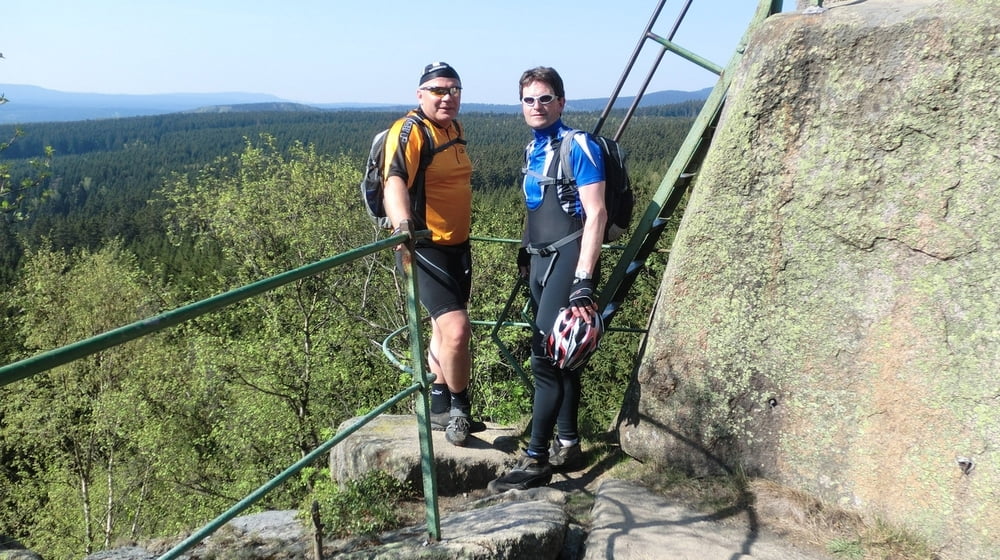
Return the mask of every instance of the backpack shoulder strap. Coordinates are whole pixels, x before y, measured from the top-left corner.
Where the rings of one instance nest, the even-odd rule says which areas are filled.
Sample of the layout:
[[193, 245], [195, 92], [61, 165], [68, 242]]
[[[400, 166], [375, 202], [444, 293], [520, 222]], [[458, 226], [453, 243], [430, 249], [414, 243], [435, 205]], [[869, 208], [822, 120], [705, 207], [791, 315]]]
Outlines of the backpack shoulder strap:
[[560, 166], [562, 170], [563, 179], [569, 183], [575, 184], [575, 176], [572, 168], [572, 164], [570, 155], [574, 139], [577, 134], [582, 134], [587, 135], [584, 131], [576, 129], [572, 129], [565, 133], [561, 140], [560, 151]]
[[521, 171], [522, 175], [528, 175], [536, 178], [541, 185], [551, 184], [554, 180], [547, 176], [530, 169], [528, 166], [529, 155], [534, 145], [535, 141], [533, 140], [527, 144], [524, 150]]
[[456, 144], [466, 144], [465, 139], [461, 137], [461, 129], [456, 120], [455, 123], [459, 133], [458, 137], [447, 142], [439, 146], [435, 146], [433, 135], [429, 127], [424, 121], [421, 115], [417, 114], [409, 114], [405, 117], [415, 127], [420, 129], [423, 135], [424, 140], [418, 172], [424, 171], [430, 164], [436, 154]]
[[[434, 145], [434, 141], [431, 132], [419, 114], [407, 114], [405, 118], [407, 122], [403, 126], [405, 130], [409, 124], [411, 133], [414, 127], [421, 131], [424, 141], [421, 148], [420, 157], [414, 180], [414, 186], [410, 196], [410, 205], [413, 217], [422, 223], [425, 218], [424, 208], [426, 204], [424, 177], [427, 168], [439, 150]], [[427, 226], [421, 225], [422, 229]]]
[[404, 117], [407, 122], [402, 126], [405, 131], [408, 123], [410, 125], [407, 134], [414, 128], [419, 129], [423, 135], [424, 141], [421, 153], [421, 159], [420, 166], [423, 167], [429, 163], [428, 155], [432, 157], [435, 152], [433, 138], [427, 126], [419, 115], [408, 114]]
[[[462, 145], [466, 145], [467, 143], [462, 134], [462, 129], [458, 121], [456, 120], [452, 122], [454, 123], [457, 133], [456, 137], [446, 142], [440, 146], [435, 146], [432, 151], [436, 154], [456, 144]], [[430, 137], [430, 132], [425, 125], [423, 125], [429, 137]], [[430, 145], [434, 145], [432, 141]]]

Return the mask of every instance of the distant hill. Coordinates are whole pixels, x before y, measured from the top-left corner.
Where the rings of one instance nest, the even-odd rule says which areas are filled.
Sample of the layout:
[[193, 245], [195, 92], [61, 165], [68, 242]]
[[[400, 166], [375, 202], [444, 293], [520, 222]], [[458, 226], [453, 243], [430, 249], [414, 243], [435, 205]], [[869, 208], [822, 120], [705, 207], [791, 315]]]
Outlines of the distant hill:
[[246, 112], [265, 112], [269, 111], [294, 112], [320, 112], [325, 110], [315, 106], [289, 102], [263, 102], [261, 103], [246, 103], [219, 105], [208, 105], [189, 110], [181, 111], [183, 113], [213, 113]]
[[[354, 103], [320, 104], [312, 105], [288, 102], [272, 95], [234, 92], [201, 94], [185, 93], [137, 95], [80, 93], [62, 92], [29, 85], [0, 84], [0, 91], [10, 102], [0, 107], [0, 124], [19, 124], [35, 122], [59, 122], [106, 119], [187, 112], [211, 113], [218, 112], [267, 111], [377, 110], [382, 111], [401, 111], [411, 108], [413, 104], [376, 104]], [[645, 107], [673, 104], [691, 100], [704, 100], [712, 89], [708, 88], [697, 91], [665, 91], [646, 93], [640, 106]], [[518, 104], [505, 105], [468, 103], [463, 105], [463, 112], [514, 113], [521, 111]], [[597, 111], [605, 108], [607, 98], [571, 100], [567, 101], [567, 111]], [[616, 104], [616, 108], [625, 108], [631, 104], [633, 97], [621, 97]]]
[[185, 111], [205, 106], [284, 102], [272, 95], [233, 92], [229, 93], [196, 94], [186, 93], [138, 95], [79, 93], [62, 92], [29, 85], [0, 84], [0, 91], [10, 102], [0, 107], [0, 124], [88, 120], [150, 115]]
[[[655, 92], [647, 92], [638, 106], [642, 107], [649, 107], [675, 104], [693, 100], [704, 100], [708, 98], [712, 88], [707, 88], [696, 91], [684, 91], [670, 90]], [[608, 102], [608, 98], [589, 98], [591, 99], [567, 100], [567, 110], [588, 111], [599, 111], [604, 109]], [[627, 108], [634, 101], [634, 96], [623, 96], [616, 101], [615, 108]]]
[[[691, 91], [669, 90], [645, 93], [639, 107], [649, 107], [675, 104], [693, 100], [706, 100], [713, 88], [706, 88], [701, 90]], [[316, 106], [324, 109], [335, 110], [365, 110], [369, 109], [383, 111], [405, 110], [410, 108], [414, 105], [376, 105], [356, 103], [341, 103], [339, 104], [321, 104]], [[501, 113], [519, 113], [521, 109], [519, 104], [495, 104], [463, 103], [462, 110], [466, 112]], [[590, 98], [586, 99], [570, 99], [567, 103], [567, 111], [599, 111], [604, 109], [607, 103], [608, 98]], [[614, 107], [623, 109], [629, 107], [634, 100], [634, 96], [622, 96], [616, 102]]]

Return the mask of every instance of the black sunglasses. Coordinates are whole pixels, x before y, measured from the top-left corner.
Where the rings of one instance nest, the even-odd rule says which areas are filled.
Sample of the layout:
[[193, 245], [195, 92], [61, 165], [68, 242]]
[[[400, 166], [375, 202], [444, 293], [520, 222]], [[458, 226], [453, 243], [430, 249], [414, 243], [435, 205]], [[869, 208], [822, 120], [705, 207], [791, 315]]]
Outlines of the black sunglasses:
[[458, 86], [446, 87], [436, 87], [429, 86], [425, 87], [420, 87], [419, 89], [430, 92], [433, 95], [437, 97], [443, 97], [449, 94], [454, 97], [460, 95], [462, 88]]

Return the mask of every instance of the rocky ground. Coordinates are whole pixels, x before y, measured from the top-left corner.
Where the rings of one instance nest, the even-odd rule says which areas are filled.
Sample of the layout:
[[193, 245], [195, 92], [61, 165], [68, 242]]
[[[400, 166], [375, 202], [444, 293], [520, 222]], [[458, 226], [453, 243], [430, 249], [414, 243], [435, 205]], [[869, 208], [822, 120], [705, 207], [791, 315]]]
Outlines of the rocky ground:
[[[441, 540], [428, 543], [423, 499], [401, 506], [400, 513], [409, 520], [404, 528], [372, 537], [323, 540], [323, 557], [348, 559], [539, 559], [580, 560], [614, 559], [827, 560], [834, 558], [822, 549], [823, 532], [806, 510], [813, 506], [767, 485], [744, 488], [669, 480], [624, 456], [612, 442], [588, 442], [585, 448], [586, 466], [577, 471], [557, 473], [548, 487], [490, 495], [485, 486], [517, 456], [521, 433], [519, 429], [492, 425], [462, 449], [447, 444], [441, 432], [434, 432], [433, 439], [441, 495], [439, 500]], [[317, 558], [313, 527], [295, 511], [266, 511], [236, 518], [180, 557], [185, 559], [310, 560]], [[331, 455], [331, 471], [338, 477], [350, 477], [372, 468], [407, 477], [419, 476], [419, 444], [414, 416], [382, 416], [345, 439]], [[181, 537], [91, 554], [84, 560], [153, 560], [178, 543]], [[39, 560], [43, 557], [24, 551], [0, 551], [0, 559]]]
[[[433, 435], [440, 494], [441, 541], [428, 544], [423, 500], [409, 503], [405, 510], [411, 521], [407, 527], [372, 539], [326, 540], [323, 553], [329, 558], [507, 558], [542, 559], [661, 558], [806, 560], [831, 558], [805, 534], [793, 533], [760, 519], [736, 492], [727, 491], [718, 497], [720, 504], [707, 509], [684, 503], [681, 496], [651, 489], [641, 481], [649, 475], [609, 442], [590, 442], [586, 447], [586, 466], [579, 470], [555, 474], [549, 487], [490, 495], [485, 486], [514, 460], [520, 448], [520, 429], [492, 425], [462, 449], [449, 445], [439, 431]], [[402, 478], [419, 478], [419, 449], [414, 416], [383, 416], [344, 440], [331, 455], [331, 472], [343, 480], [377, 467]], [[268, 527], [244, 522], [241, 530], [230, 532], [226, 538], [229, 543], [259, 539]], [[286, 558], [313, 558], [304, 545], [311, 530], [300, 526], [296, 531], [297, 553]]]

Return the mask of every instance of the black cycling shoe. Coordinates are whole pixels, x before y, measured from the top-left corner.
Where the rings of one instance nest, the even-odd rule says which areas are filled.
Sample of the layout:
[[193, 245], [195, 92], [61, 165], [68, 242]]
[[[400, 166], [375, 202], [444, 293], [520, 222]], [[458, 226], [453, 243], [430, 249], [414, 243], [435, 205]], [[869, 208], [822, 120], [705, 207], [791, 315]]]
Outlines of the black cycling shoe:
[[549, 462], [553, 469], [559, 471], [573, 471], [578, 470], [584, 466], [584, 456], [579, 442], [570, 446], [563, 446], [557, 436], [553, 441], [552, 445], [549, 450]]
[[515, 466], [504, 475], [488, 483], [488, 491], [495, 494], [515, 489], [523, 490], [547, 485], [552, 479], [552, 469], [547, 460], [533, 457], [524, 453]]
[[[450, 412], [445, 412], [441, 413], [430, 413], [432, 431], [447, 431], [451, 418]], [[487, 428], [484, 422], [479, 420], [475, 420], [471, 417], [467, 417], [469, 428], [469, 433], [477, 433], [485, 431]]]

